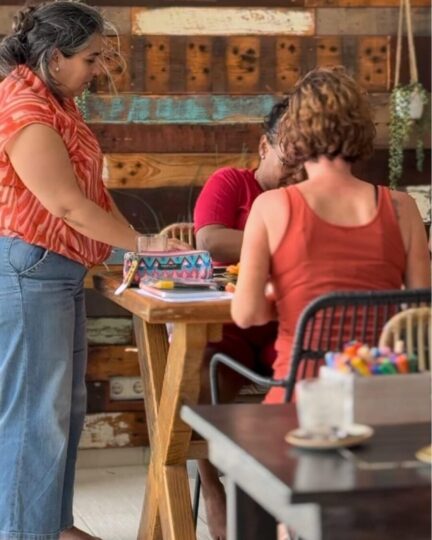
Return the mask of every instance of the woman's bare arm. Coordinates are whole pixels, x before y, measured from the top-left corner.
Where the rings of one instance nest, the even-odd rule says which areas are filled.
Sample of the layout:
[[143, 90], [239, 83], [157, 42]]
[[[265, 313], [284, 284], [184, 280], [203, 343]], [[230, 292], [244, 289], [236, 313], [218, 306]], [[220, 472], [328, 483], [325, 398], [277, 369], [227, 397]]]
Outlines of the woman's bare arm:
[[56, 131], [46, 126], [38, 124], [32, 124], [19, 132], [7, 145], [6, 149], [14, 169], [28, 189], [32, 192], [46, 209], [55, 216], [62, 219], [71, 227], [87, 237], [111, 245], [130, 250], [135, 250], [137, 233], [130, 229], [126, 220], [117, 217], [101, 208], [96, 204], [85, 197], [77, 183], [68, 153], [62, 140]]

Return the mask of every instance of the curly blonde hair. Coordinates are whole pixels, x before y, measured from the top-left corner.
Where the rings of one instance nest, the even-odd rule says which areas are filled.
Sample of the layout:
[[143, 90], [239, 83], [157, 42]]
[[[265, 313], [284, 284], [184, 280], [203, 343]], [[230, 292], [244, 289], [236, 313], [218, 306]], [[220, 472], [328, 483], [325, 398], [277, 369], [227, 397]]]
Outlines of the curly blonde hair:
[[332, 158], [338, 156], [351, 163], [370, 157], [373, 152], [373, 142], [376, 132], [372, 117], [370, 106], [364, 94], [354, 80], [341, 68], [315, 68], [297, 83], [290, 98], [289, 107], [280, 122], [279, 133], [279, 142], [288, 165], [299, 168], [307, 161], [317, 159], [321, 156]]

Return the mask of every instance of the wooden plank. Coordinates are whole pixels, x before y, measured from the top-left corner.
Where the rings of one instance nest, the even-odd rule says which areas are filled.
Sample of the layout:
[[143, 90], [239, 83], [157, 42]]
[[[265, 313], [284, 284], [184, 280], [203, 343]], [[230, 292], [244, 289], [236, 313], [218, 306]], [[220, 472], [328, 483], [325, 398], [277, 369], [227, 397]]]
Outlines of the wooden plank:
[[186, 124], [161, 124], [157, 125], [139, 124], [90, 124], [90, 127], [97, 137], [104, 153], [136, 153], [140, 152], [151, 153], [227, 153], [256, 152], [262, 131], [262, 123], [251, 123], [225, 124], [204, 124], [200, 125]]
[[12, 30], [12, 26], [13, 18], [18, 10], [22, 8], [22, 5], [13, 5], [12, 6], [13, 2], [6, 2], [12, 5], [0, 5], [0, 34], [5, 35], [9, 34]]
[[127, 123], [131, 122], [151, 124], [156, 123], [184, 124], [221, 123], [228, 123], [250, 121], [260, 122], [263, 117], [280, 97], [274, 95], [236, 96], [209, 95], [187, 96], [149, 96], [133, 94], [129, 95], [125, 94], [116, 96], [91, 94], [87, 100], [90, 122]]
[[320, 37], [316, 39], [316, 64], [321, 67], [342, 65], [342, 54], [341, 37], [337, 36], [331, 36], [329, 37]]
[[[380, 7], [399, 7], [400, 3], [400, 0], [305, 0], [305, 6], [308, 7]], [[411, 6], [415, 7], [430, 6], [430, 0], [411, 0]]]
[[186, 92], [198, 93], [203, 92], [207, 93], [211, 91], [213, 78], [212, 67], [213, 44], [211, 37], [201, 36], [193, 36], [186, 40]]
[[[120, 7], [122, 2], [117, 1], [115, 5], [111, 7], [106, 7], [102, 10], [105, 17], [109, 21], [114, 25], [115, 29], [119, 35], [127, 35], [131, 33], [131, 7]], [[108, 6], [108, 4], [104, 4], [104, 6]], [[92, 2], [89, 3], [93, 4]]]
[[108, 344], [113, 345], [130, 344], [132, 341], [132, 322], [130, 318], [87, 318], [87, 337], [89, 345], [104, 345]]
[[145, 48], [145, 61], [146, 69], [144, 79], [144, 87], [146, 91], [160, 94], [167, 93], [169, 89], [170, 73], [170, 39], [165, 36], [147, 36], [145, 39], [144, 50]]
[[125, 447], [144, 446], [148, 444], [148, 440], [144, 412], [123, 412], [119, 413], [106, 413], [90, 414], [86, 415], [84, 426], [79, 446], [80, 449], [103, 448], [116, 448]]
[[227, 39], [226, 56], [227, 83], [229, 93], [240, 93], [245, 94], [252, 93], [257, 90], [260, 76], [259, 64], [260, 50], [260, 39], [256, 36], [245, 37], [241, 36], [234, 36]]
[[[208, 6], [212, 7], [216, 6], [223, 7], [243, 6], [276, 7], [286, 7], [288, 3], [292, 7], [304, 7], [304, 0], [126, 0], [129, 5], [137, 6], [160, 7], [171, 7], [176, 6], [191, 7], [204, 7]], [[96, 6], [100, 5], [104, 6], [117, 5], [123, 0], [92, 0], [91, 4]], [[0, 6], [2, 2], [9, 3], [19, 2], [21, 0], [0, 0]]]
[[282, 37], [278, 36], [276, 39], [276, 90], [279, 92], [286, 92], [293, 87], [300, 75], [301, 65], [301, 38], [297, 37]]
[[175, 7], [159, 8], [140, 8], [134, 7], [132, 11], [132, 33], [136, 35], [156, 34], [167, 35], [246, 35], [254, 34], [269, 35], [281, 34], [286, 35], [313, 35], [315, 26], [313, 10], [295, 10], [284, 8], [265, 9], [253, 8], [217, 8], [211, 7], [199, 8], [179, 8]]
[[232, 166], [251, 168], [257, 166], [257, 154], [241, 154], [108, 154], [104, 156], [104, 181], [106, 186], [111, 189], [120, 188], [152, 188], [174, 186], [178, 187], [185, 186], [202, 186], [212, 172], [221, 167]]
[[[114, 51], [118, 50], [122, 58], [121, 60], [117, 54], [107, 60], [106, 64], [110, 77], [104, 74], [98, 77], [94, 84], [97, 92], [105, 93], [110, 91], [125, 92], [129, 92], [134, 89], [134, 85], [131, 80], [132, 54], [132, 45], [130, 36], [124, 35], [119, 38], [112, 36], [107, 37], [110, 48]], [[113, 83], [114, 88], [111, 87]]]
[[[91, 288], [87, 288], [85, 291], [85, 301], [87, 317], [130, 317], [129, 313], [121, 307], [110, 301], [103, 296], [97, 291]], [[104, 266], [99, 267], [99, 271], [104, 271]], [[118, 270], [122, 270], [120, 266]]]
[[[370, 160], [356, 164], [353, 169], [354, 173], [364, 179], [372, 182], [378, 184], [388, 185], [388, 151], [383, 149], [376, 151]], [[426, 149], [425, 154], [424, 172], [417, 172], [416, 167], [415, 150], [410, 149], [404, 151], [404, 171], [403, 176], [400, 182], [400, 186], [411, 185], [430, 185], [431, 169], [431, 151]]]
[[[418, 36], [414, 39], [419, 72], [419, 80], [428, 91], [431, 91], [431, 36]], [[408, 84], [410, 80], [409, 70], [408, 51], [407, 39], [404, 37], [402, 44], [401, 67], [400, 82], [403, 84]], [[396, 51], [396, 36], [392, 36], [391, 41], [391, 86], [393, 86], [394, 82], [395, 57]]]
[[88, 348], [88, 362], [86, 376], [86, 381], [108, 381], [111, 377], [118, 376], [140, 376], [138, 360], [138, 355], [136, 347], [119, 345], [111, 345], [109, 346], [93, 346]]
[[[397, 30], [399, 8], [394, 8], [317, 8], [316, 13], [316, 35], [387, 35], [396, 34]], [[414, 34], [418, 36], [427, 36], [431, 34], [431, 23], [430, 8], [414, 8], [412, 11], [412, 18]]]
[[358, 63], [357, 80], [360, 85], [369, 91], [389, 91], [390, 87], [390, 73], [391, 69], [390, 62], [390, 38], [385, 36], [378, 37], [364, 37], [360, 38], [358, 48]]
[[172, 223], [179, 222], [188, 222], [193, 221], [193, 211], [196, 199], [200, 191], [200, 187], [196, 186], [190, 186], [186, 187], [174, 187], [138, 189], [123, 189], [111, 190], [111, 194], [120, 210], [127, 216], [136, 229], [143, 233], [155, 233], [160, 231], [164, 227]]

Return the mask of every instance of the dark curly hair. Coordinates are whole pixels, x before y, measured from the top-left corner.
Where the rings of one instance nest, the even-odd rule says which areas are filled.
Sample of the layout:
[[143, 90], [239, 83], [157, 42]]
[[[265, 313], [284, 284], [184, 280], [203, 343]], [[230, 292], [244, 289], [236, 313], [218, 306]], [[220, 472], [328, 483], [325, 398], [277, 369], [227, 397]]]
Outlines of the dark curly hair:
[[271, 145], [276, 145], [278, 138], [278, 133], [279, 123], [281, 119], [287, 110], [289, 103], [289, 96], [285, 96], [282, 100], [275, 103], [271, 109], [269, 114], [265, 116], [263, 124], [265, 134], [268, 140]]
[[323, 155], [331, 159], [338, 156], [351, 163], [370, 157], [373, 152], [373, 142], [376, 132], [369, 103], [357, 83], [341, 68], [315, 68], [297, 83], [290, 97], [290, 105], [279, 126], [279, 143], [288, 164], [296, 168], [301, 167], [306, 161], [315, 160]]

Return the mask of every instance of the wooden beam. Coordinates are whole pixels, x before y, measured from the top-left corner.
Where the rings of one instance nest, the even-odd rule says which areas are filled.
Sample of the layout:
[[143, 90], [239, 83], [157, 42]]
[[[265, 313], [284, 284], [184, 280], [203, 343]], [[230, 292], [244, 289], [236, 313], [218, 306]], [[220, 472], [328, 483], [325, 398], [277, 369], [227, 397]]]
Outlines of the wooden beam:
[[138, 355], [136, 347], [128, 345], [127, 346], [119, 345], [111, 345], [109, 346], [93, 346], [88, 348], [88, 363], [86, 377], [86, 381], [108, 381], [111, 377], [118, 376], [140, 376], [138, 360]]
[[143, 123], [148, 124], [159, 123], [182, 124], [187, 123], [191, 124], [216, 123], [261, 122], [264, 115], [268, 114], [272, 106], [281, 96], [270, 95], [240, 96], [207, 95], [187, 96], [151, 96], [132, 94], [125, 94], [116, 96], [91, 94], [88, 99], [89, 121], [99, 123]]
[[[397, 34], [398, 18], [399, 8], [384, 7], [379, 9], [362, 7], [356, 8], [323, 8], [316, 9], [316, 35], [367, 35], [372, 36]], [[431, 35], [431, 23], [430, 8], [423, 7], [412, 9], [412, 13], [413, 31], [416, 36], [427, 36]]]
[[134, 7], [132, 11], [132, 33], [136, 35], [158, 34], [163, 35], [248, 35], [252, 34], [265, 35], [313, 35], [315, 27], [314, 14], [313, 10], [295, 10], [284, 8], [264, 9], [266, 8], [198, 7], [184, 7], [142, 8]]
[[106, 186], [111, 189], [126, 188], [153, 188], [173, 186], [179, 187], [184, 186], [201, 186], [216, 169], [226, 166], [231, 166], [243, 168], [252, 168], [256, 166], [258, 160], [256, 154], [244, 154], [108, 154], [104, 156], [104, 181]]
[[131, 447], [148, 445], [148, 438], [144, 412], [118, 412], [91, 414], [86, 415], [84, 426], [79, 446], [80, 449], [109, 448]]

